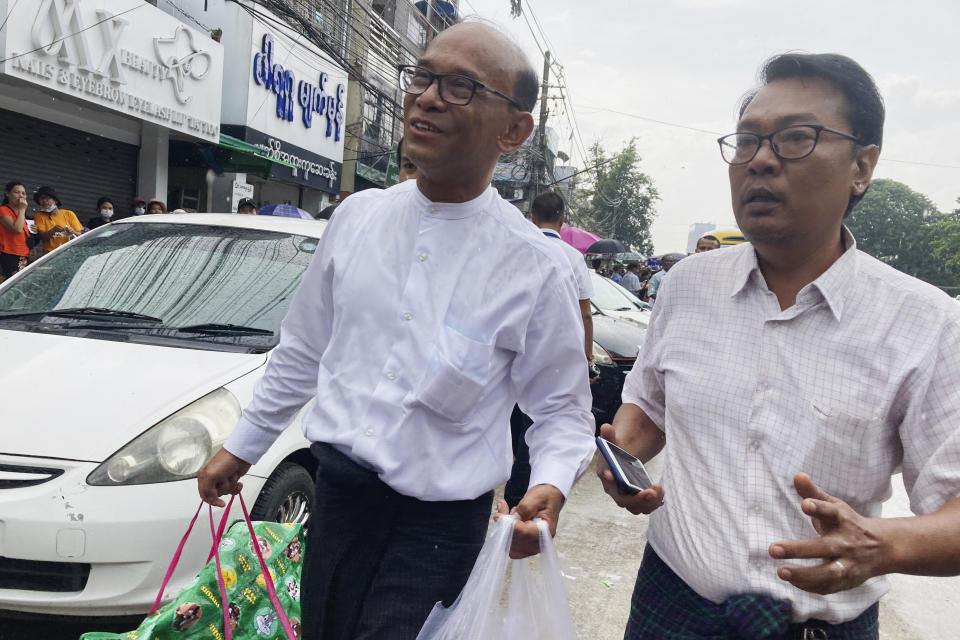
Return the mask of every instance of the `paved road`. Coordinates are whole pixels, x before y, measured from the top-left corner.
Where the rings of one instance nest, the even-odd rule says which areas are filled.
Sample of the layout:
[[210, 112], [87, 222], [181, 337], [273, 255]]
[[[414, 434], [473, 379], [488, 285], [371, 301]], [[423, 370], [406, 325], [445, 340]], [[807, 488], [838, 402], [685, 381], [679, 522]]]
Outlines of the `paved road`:
[[[636, 517], [616, 507], [603, 493], [591, 468], [572, 492], [562, 514], [557, 546], [565, 566], [566, 582], [575, 623], [582, 640], [617, 640], [621, 638], [629, 610], [631, 592], [645, 540], [646, 517]], [[892, 575], [892, 591], [881, 601], [881, 640], [955, 640], [960, 633], [960, 578], [928, 578]], [[136, 627], [129, 622], [118, 625], [98, 624], [46, 624], [15, 622], [0, 622], [0, 640], [76, 640], [84, 630], [126, 631]], [[899, 479], [895, 483], [895, 495], [885, 507], [885, 516], [909, 515], [906, 497]], [[655, 458], [648, 466], [654, 478], [661, 476], [660, 462]]]

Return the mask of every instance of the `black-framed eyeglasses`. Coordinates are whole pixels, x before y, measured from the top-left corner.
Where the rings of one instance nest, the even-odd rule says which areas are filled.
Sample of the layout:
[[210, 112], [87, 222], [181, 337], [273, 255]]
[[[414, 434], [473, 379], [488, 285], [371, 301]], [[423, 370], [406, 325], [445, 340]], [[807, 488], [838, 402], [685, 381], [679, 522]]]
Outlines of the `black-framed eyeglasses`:
[[785, 160], [797, 160], [809, 156], [814, 150], [823, 131], [841, 136], [862, 145], [862, 142], [850, 134], [819, 125], [791, 125], [779, 129], [763, 137], [753, 133], [734, 133], [719, 138], [718, 142], [723, 160], [732, 165], [742, 165], [751, 162], [758, 152], [764, 140], [769, 140], [772, 151], [778, 157]]
[[425, 68], [417, 66], [400, 66], [399, 71], [399, 86], [402, 91], [414, 95], [420, 95], [426, 92], [436, 79], [440, 98], [446, 103], [459, 106], [464, 106], [470, 103], [478, 91], [485, 91], [501, 97], [520, 111], [526, 111], [514, 99], [472, 78], [459, 74], [435, 74]]

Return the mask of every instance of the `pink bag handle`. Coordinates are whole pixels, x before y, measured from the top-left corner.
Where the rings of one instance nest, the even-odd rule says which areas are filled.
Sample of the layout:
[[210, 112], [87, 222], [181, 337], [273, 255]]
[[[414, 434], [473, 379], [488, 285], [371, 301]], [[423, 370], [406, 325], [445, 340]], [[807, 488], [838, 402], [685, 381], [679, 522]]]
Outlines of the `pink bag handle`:
[[242, 494], [239, 494], [241, 506], [250, 537], [259, 562], [270, 601], [277, 613], [288, 640], [296, 640], [297, 637], [292, 628], [288, 618], [277, 596], [270, 573], [262, 555]]
[[[219, 546], [228, 520], [229, 511], [236, 496], [232, 496], [227, 505], [218, 528], [214, 529], [212, 506], [208, 505], [210, 526], [213, 543], [210, 555], [215, 558], [218, 585], [220, 593], [223, 618], [223, 627], [225, 640], [232, 640], [232, 632], [229, 622], [229, 604], [220, 564]], [[270, 601], [279, 618], [288, 640], [296, 640], [296, 635], [278, 598], [268, 568], [260, 550], [246, 506], [241, 493], [240, 498], [241, 506], [251, 541], [259, 562]], [[153, 615], [159, 607], [164, 592], [180, 559], [183, 549], [204, 504], [201, 500], [192, 519], [173, 556], [154, 604], [148, 615]]]
[[158, 610], [164, 592], [178, 563], [184, 547], [187, 540], [198, 517], [201, 508], [203, 503], [202, 500], [191, 520], [186, 532], [183, 536], [175, 552], [164, 578], [158, 594], [152, 607], [147, 616], [153, 615]]

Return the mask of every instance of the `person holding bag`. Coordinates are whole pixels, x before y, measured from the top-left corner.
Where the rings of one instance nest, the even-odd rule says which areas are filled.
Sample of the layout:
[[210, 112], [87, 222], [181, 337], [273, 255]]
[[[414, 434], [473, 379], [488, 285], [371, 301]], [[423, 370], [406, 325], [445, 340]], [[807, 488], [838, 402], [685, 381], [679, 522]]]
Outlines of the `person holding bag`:
[[[532, 470], [526, 493], [517, 506], [510, 552], [518, 558], [539, 553], [540, 529], [532, 520], [540, 516], [554, 535], [566, 495], [592, 459], [594, 427], [580, 313], [572, 268], [555, 241], [543, 235], [489, 185], [500, 155], [518, 150], [532, 132], [538, 82], [535, 72], [519, 47], [489, 25], [468, 22], [450, 27], [434, 38], [417, 64], [399, 69], [399, 89], [405, 93], [404, 153], [418, 169], [417, 180], [356, 193], [337, 207], [283, 323], [281, 337], [249, 406], [223, 447], [198, 474], [198, 492], [210, 505], [222, 506], [221, 495], [240, 491], [240, 480], [311, 398], [301, 423], [317, 462], [316, 502], [310, 520], [303, 578], [303, 640], [414, 640], [436, 602], [452, 603], [465, 584], [480, 551], [491, 514], [493, 489], [508, 479], [512, 461], [509, 416], [515, 403], [534, 420], [527, 434]], [[372, 253], [356, 251], [360, 245], [379, 248]]]
[[26, 190], [22, 182], [14, 180], [6, 184], [3, 202], [0, 206], [0, 281], [7, 279], [27, 265], [30, 248], [28, 242], [30, 238], [30, 226], [26, 218], [27, 205]]

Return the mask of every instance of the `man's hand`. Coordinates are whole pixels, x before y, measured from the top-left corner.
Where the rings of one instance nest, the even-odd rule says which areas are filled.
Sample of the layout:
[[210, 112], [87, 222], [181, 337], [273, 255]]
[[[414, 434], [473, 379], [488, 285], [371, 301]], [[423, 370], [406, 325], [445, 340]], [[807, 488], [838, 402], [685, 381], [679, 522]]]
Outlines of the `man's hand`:
[[564, 496], [560, 490], [550, 484], [541, 484], [530, 488], [515, 508], [511, 512], [503, 499], [498, 501], [498, 509], [494, 516], [495, 521], [501, 516], [512, 513], [518, 516], [514, 526], [510, 557], [514, 559], [520, 559], [540, 553], [539, 530], [533, 520], [540, 517], [547, 522], [552, 537], [556, 535], [559, 514], [564, 502]]
[[250, 464], [221, 448], [205, 466], [199, 470], [197, 476], [199, 494], [203, 501], [217, 507], [225, 507], [225, 502], [219, 497], [226, 494], [235, 495], [241, 491], [243, 485], [238, 481], [250, 468]]
[[817, 566], [784, 565], [778, 569], [778, 576], [800, 589], [819, 594], [828, 594], [855, 588], [872, 577], [886, 573], [882, 566], [886, 553], [886, 545], [883, 539], [884, 523], [881, 518], [864, 518], [843, 501], [828, 494], [812, 482], [808, 474], [800, 473], [794, 477], [795, 488], [802, 499], [801, 508], [806, 515], [810, 516], [814, 527], [820, 537], [811, 539], [772, 543], [768, 553], [775, 559], [805, 558], [822, 560]]
[[[663, 488], [659, 485], [654, 485], [650, 488], [635, 494], [626, 494], [620, 491], [619, 487], [616, 483], [613, 475], [602, 456], [598, 453], [596, 457], [596, 474], [600, 479], [605, 492], [613, 498], [617, 505], [629, 511], [635, 515], [651, 513], [663, 504], [664, 494]], [[601, 437], [627, 450], [625, 446], [616, 441], [614, 428], [609, 424], [603, 424], [601, 428]]]

